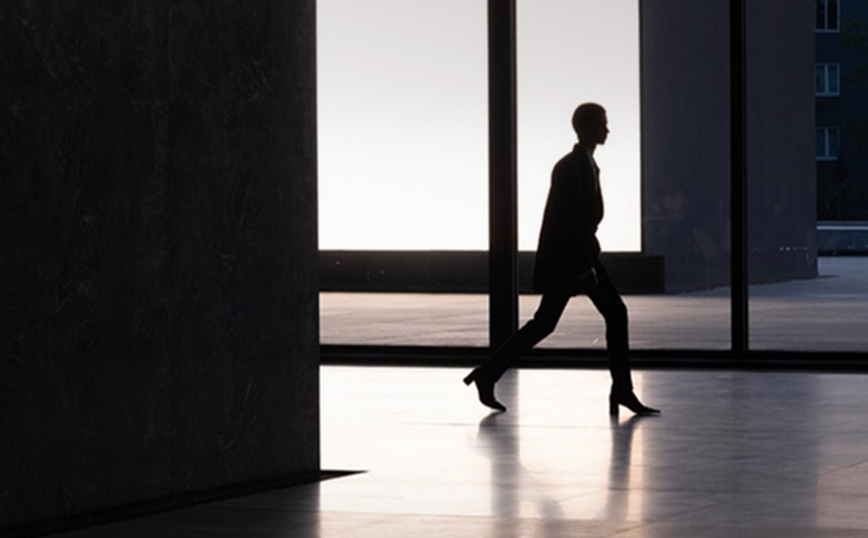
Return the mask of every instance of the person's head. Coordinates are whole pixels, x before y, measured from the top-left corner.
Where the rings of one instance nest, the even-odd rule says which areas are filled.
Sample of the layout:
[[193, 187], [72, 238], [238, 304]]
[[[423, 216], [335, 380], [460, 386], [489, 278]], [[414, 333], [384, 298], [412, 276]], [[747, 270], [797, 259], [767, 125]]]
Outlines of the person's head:
[[572, 125], [579, 139], [580, 144], [587, 146], [594, 146], [604, 144], [608, 133], [608, 123], [605, 109], [601, 105], [594, 103], [584, 103], [577, 107], [572, 116]]

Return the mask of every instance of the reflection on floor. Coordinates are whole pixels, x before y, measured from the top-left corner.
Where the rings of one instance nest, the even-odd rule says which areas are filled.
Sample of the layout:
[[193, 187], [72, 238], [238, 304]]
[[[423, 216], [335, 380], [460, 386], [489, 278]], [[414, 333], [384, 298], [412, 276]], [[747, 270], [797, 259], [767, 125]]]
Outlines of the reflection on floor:
[[[819, 260], [820, 278], [750, 286], [750, 340], [752, 349], [814, 351], [868, 351], [868, 334], [864, 329], [864, 320], [868, 318], [868, 257], [824, 257]], [[488, 299], [486, 295], [322, 293], [320, 297], [321, 341], [325, 344], [470, 346], [488, 346]], [[636, 349], [730, 349], [730, 291], [728, 287], [700, 292], [662, 295], [633, 295], [624, 297], [630, 312], [631, 346]], [[584, 296], [571, 301], [555, 333], [541, 343], [542, 347], [567, 348], [601, 348], [605, 346], [604, 326], [600, 316]], [[520, 316], [523, 321], [532, 317], [540, 296], [528, 295], [520, 298]]]
[[224, 501], [64, 535], [69, 538], [218, 536], [233, 537], [536, 537], [617, 536], [622, 538], [733, 537], [868, 537], [868, 376], [835, 374], [652, 371], [635, 373], [637, 391], [646, 402], [664, 409], [662, 417], [634, 418], [623, 412], [619, 421], [611, 422], [606, 414], [607, 373], [603, 371], [526, 370], [508, 373], [496, 389], [510, 411], [493, 415], [475, 401], [474, 391], [460, 383], [464, 370], [425, 368], [322, 368], [322, 467], [367, 472], [321, 483]]

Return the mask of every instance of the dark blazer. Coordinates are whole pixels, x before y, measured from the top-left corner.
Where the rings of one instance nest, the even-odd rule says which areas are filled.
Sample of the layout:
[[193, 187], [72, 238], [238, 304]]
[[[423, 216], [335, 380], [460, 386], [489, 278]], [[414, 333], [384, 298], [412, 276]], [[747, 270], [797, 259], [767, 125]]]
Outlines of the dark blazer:
[[599, 183], [599, 170], [585, 150], [577, 144], [570, 153], [563, 157], [554, 167], [535, 260], [533, 279], [533, 288], [535, 292], [560, 291], [573, 295], [583, 292], [579, 275], [593, 266], [600, 254], [600, 247], [596, 235], [597, 228], [603, 216], [603, 204]]

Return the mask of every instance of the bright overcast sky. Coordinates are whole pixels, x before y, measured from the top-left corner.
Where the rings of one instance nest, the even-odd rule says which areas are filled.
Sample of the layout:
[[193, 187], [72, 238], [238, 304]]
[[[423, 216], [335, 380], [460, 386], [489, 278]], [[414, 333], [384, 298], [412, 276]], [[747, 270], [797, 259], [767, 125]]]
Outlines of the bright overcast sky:
[[[321, 249], [381, 250], [487, 250], [487, 85], [485, 0], [318, 0], [319, 245]], [[576, 142], [569, 121], [573, 108], [583, 101], [597, 101], [609, 110], [610, 138], [597, 152], [607, 212], [599, 233], [605, 251], [640, 250], [639, 31], [638, 0], [518, 0], [519, 248], [534, 251], [553, 164]]]

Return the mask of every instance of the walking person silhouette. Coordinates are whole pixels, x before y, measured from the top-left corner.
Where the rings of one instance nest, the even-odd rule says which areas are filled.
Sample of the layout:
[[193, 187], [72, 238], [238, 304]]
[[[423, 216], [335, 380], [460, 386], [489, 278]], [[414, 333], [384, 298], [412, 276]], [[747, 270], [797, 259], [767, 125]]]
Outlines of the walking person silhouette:
[[595, 234], [603, 215], [603, 203], [599, 180], [599, 170], [594, 159], [595, 148], [605, 143], [609, 132], [606, 110], [597, 103], [584, 103], [577, 108], [572, 117], [572, 124], [579, 141], [570, 153], [560, 159], [554, 167], [536, 254], [532, 285], [535, 292], [543, 294], [539, 306], [532, 319], [510, 337], [492, 357], [464, 378], [464, 384], [475, 383], [481, 403], [496, 410], [507, 411], [494, 395], [494, 387], [505, 371], [517, 361], [520, 356], [553, 332], [570, 298], [581, 293], [586, 294], [605, 320], [607, 349], [612, 385], [609, 398], [610, 414], [617, 415], [620, 404], [640, 415], [660, 414], [659, 410], [642, 405], [633, 391], [629, 354], [628, 317], [627, 309], [599, 258], [601, 248]]

